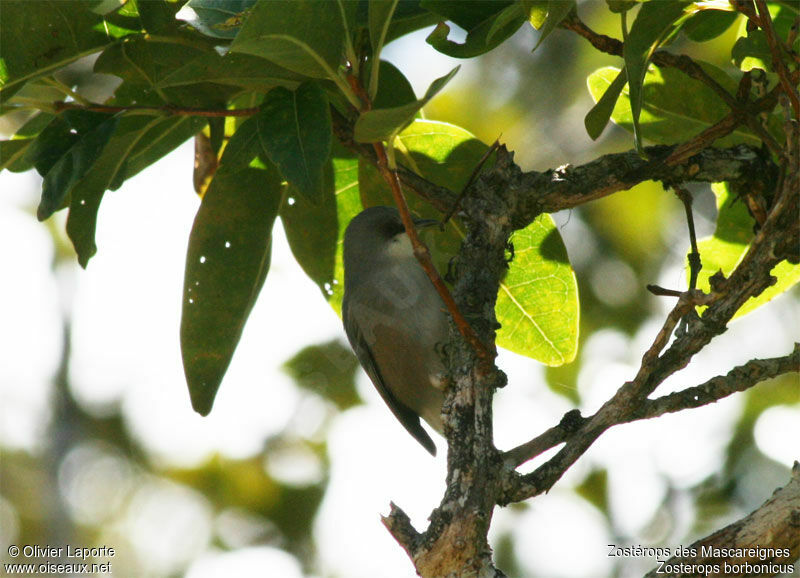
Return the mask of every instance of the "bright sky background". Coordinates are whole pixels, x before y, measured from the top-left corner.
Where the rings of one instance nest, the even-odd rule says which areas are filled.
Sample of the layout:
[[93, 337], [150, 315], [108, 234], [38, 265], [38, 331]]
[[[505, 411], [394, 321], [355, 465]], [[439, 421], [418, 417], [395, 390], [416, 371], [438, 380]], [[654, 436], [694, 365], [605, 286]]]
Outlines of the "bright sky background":
[[[0, 253], [4, 274], [0, 289], [0, 435], [6, 447], [34, 450], [44, 441], [49, 385], [60, 350], [59, 312], [70, 303], [74, 313], [74, 346], [71, 373], [75, 396], [98, 413], [119, 402], [136, 438], [164, 465], [195, 466], [216, 451], [238, 459], [258, 454], [265, 438], [287, 426], [301, 432], [313, 431], [322, 412], [297, 391], [279, 366], [304, 346], [346, 336], [336, 315], [293, 259], [278, 223], [275, 230], [272, 267], [209, 418], [192, 412], [181, 366], [178, 337], [184, 260], [188, 236], [199, 201], [191, 187], [193, 145], [188, 143], [114, 192], [108, 192], [101, 206], [97, 234], [98, 253], [84, 272], [72, 264], [51, 275], [52, 250], [46, 229], [33, 218], [41, 181], [33, 174], [0, 173]], [[667, 478], [685, 488], [718, 470], [730, 430], [742, 407], [740, 395], [711, 406], [609, 431], [547, 496], [541, 497], [526, 511], [497, 510], [492, 533], [514, 526], [524, 570], [549, 576], [588, 577], [610, 569], [606, 545], [612, 541], [600, 512], [566, 490], [581, 482], [593, 462], [609, 465], [612, 509], [620, 516], [620, 534], [639, 534], [664, 496]], [[379, 522], [392, 500], [404, 509], [420, 529], [444, 491], [444, 441], [436, 437], [440, 457], [433, 459], [398, 425], [362, 373], [358, 387], [368, 402], [337, 417], [330, 436], [331, 481], [316, 524], [317, 543], [327, 575], [393, 578], [415, 577], [406, 556]], [[178, 524], [162, 512], [148, 523], [131, 520], [130, 532], [141, 534], [140, 547], [157, 549], [158, 542], [184, 531], [195, 537], [186, 546], [191, 578], [225, 575], [301, 575], [293, 558], [273, 548], [249, 548], [227, 554], [206, 550], [211, 516], [175, 487], [158, 487], [163, 496], [185, 501], [193, 513]], [[685, 370], [658, 392], [697, 384], [750, 358], [786, 355], [800, 325], [800, 316], [788, 299], [780, 300], [736, 323]], [[571, 406], [546, 388], [539, 364], [503, 351], [498, 364], [509, 376], [509, 385], [496, 396], [496, 444], [504, 449], [526, 440], [555, 423]], [[614, 330], [598, 332], [585, 344], [585, 360], [577, 385], [585, 401], [584, 413], [593, 411], [635, 373], [641, 355], [656, 334], [667, 302], [653, 298], [654, 322], [645, 325], [633, 340]], [[785, 440], [800, 439], [800, 407], [771, 409], [756, 424], [759, 449], [788, 466], [800, 456]], [[427, 68], [411, 79], [420, 95], [429, 81], [452, 68], [452, 60], [428, 50]], [[673, 264], [655, 282], [671, 287], [683, 284], [682, 246], [675, 246]], [[562, 228], [570, 252], [580, 252], [580, 222], [574, 218]], [[385, 54], [405, 71], [415, 70], [401, 63], [406, 44], [394, 43]], [[310, 474], [276, 465], [273, 473], [290, 477]], [[55, 219], [63, 231], [64, 212]], [[408, 47], [421, 40], [412, 35]]]

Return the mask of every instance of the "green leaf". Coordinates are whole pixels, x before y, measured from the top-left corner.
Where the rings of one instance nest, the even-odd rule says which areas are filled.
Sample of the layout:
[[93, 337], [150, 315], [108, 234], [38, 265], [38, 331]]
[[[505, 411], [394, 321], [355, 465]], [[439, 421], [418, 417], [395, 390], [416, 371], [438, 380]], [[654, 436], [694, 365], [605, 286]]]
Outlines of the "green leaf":
[[104, 115], [105, 120], [84, 134], [79, 133], [79, 139], [59, 160], [54, 163], [45, 176], [42, 187], [42, 196], [37, 212], [37, 216], [40, 221], [45, 220], [62, 207], [64, 200], [69, 198], [73, 187], [83, 178], [96, 162], [116, 129], [119, 120], [118, 116], [110, 118]]
[[639, 120], [643, 99], [643, 92], [642, 88], [644, 80], [652, 54], [674, 29], [678, 20], [686, 15], [685, 10], [692, 2], [674, 0], [667, 2], [648, 2], [643, 4], [639, 10], [624, 45], [623, 51], [630, 93], [634, 139], [637, 150], [642, 150], [641, 136], [639, 126]]
[[171, 35], [179, 37], [181, 33], [179, 26], [179, 22], [176, 18], [176, 13], [180, 7], [177, 3], [166, 0], [146, 0], [137, 2], [137, 7], [142, 26], [145, 31], [150, 34]]
[[223, 56], [213, 52], [203, 54], [168, 72], [158, 81], [158, 87], [165, 88], [192, 85], [208, 82], [239, 87], [244, 90], [266, 92], [279, 85], [293, 90], [303, 80], [302, 76], [263, 59], [249, 54], [229, 52]]
[[318, 394], [330, 400], [342, 411], [361, 403], [355, 385], [355, 378], [359, 364], [351, 349], [343, 344], [338, 339], [321, 344], [308, 346], [284, 363], [283, 368], [295, 381], [298, 386]]
[[[704, 84], [688, 78], [679, 71], [667, 68], [652, 68], [646, 75], [643, 85], [644, 103], [639, 118], [641, 137], [659, 144], [673, 144], [690, 139], [724, 117], [730, 111], [720, 97]], [[620, 70], [613, 67], [606, 67], [593, 72], [586, 81], [593, 99], [598, 102], [620, 74]], [[614, 122], [629, 131], [633, 131], [633, 124], [629, 91], [624, 87], [615, 105], [611, 117]], [[761, 141], [745, 127], [739, 127], [731, 134], [715, 142], [719, 146], [729, 146], [742, 143], [759, 146]], [[699, 63], [722, 87], [735, 91], [736, 82], [723, 71], [706, 63]]]
[[2, 32], [0, 38], [0, 94], [5, 101], [29, 80], [52, 72], [115, 41], [117, 37], [131, 33], [131, 30], [104, 28], [104, 17], [91, 11], [91, 4], [81, 0], [41, 0], [34, 2], [26, 0], [2, 0]]
[[6, 169], [12, 172], [24, 172], [31, 169], [34, 166], [26, 160], [26, 153], [34, 139], [27, 138], [23, 139], [4, 140], [0, 141], [0, 171]]
[[[578, 325], [577, 285], [558, 231], [549, 215], [543, 215], [527, 228], [514, 236], [515, 256], [498, 296], [496, 312], [502, 327], [498, 335], [498, 345], [550, 365], [566, 363], [574, 358], [577, 347]], [[467, 131], [446, 123], [417, 120], [397, 136], [396, 149], [399, 162], [414, 169], [432, 183], [458, 191], [466, 184], [474, 168], [488, 148]], [[460, 225], [451, 219], [444, 232], [429, 231], [426, 240], [439, 270], [443, 271], [460, 246], [463, 235]], [[367, 205], [392, 204], [389, 189], [372, 166], [362, 162], [360, 168], [361, 195]], [[412, 210], [424, 217], [438, 216], [432, 208], [416, 197], [408, 197]]]
[[126, 165], [120, 181], [112, 189], [116, 189], [125, 180], [129, 179], [171, 152], [187, 140], [191, 138], [204, 128], [206, 124], [206, 119], [201, 117], [183, 116], [173, 116], [171, 117], [162, 117], [149, 128], [139, 140], [126, 159]]
[[606, 0], [606, 3], [609, 9], [612, 13], [619, 13], [626, 12], [638, 4], [640, 4], [642, 0]]
[[323, 174], [324, 191], [318, 203], [311, 202], [291, 187], [280, 209], [280, 215], [290, 247], [295, 258], [309, 278], [315, 282], [327, 300], [331, 296], [336, 263], [338, 225], [336, 196], [334, 190], [334, 170], [332, 162], [327, 162]]
[[359, 159], [343, 156], [333, 158], [333, 169], [337, 211], [338, 230], [333, 282], [328, 287], [324, 287], [329, 303], [341, 318], [341, 312], [344, 287], [344, 274], [343, 257], [344, 233], [347, 225], [362, 209], [361, 194], [359, 178]]
[[399, 0], [369, 0], [368, 5], [368, 18], [370, 41], [372, 49], [372, 53], [371, 57], [376, 60], [379, 60], [381, 51], [386, 41], [389, 27]]
[[394, 65], [387, 61], [381, 61], [379, 70], [380, 78], [381, 79], [378, 91], [373, 101], [373, 108], [378, 109], [387, 109], [405, 105], [417, 100], [410, 82]]
[[485, 53], [493, 49], [513, 35], [527, 20], [527, 15], [519, 3], [494, 2], [488, 4], [481, 2], [450, 2], [443, 4], [439, 2], [423, 2], [423, 6], [430, 8], [435, 6], [437, 12], [452, 15], [449, 19], [467, 30], [467, 36], [464, 43], [460, 44], [448, 39], [450, 27], [441, 21], [425, 40], [438, 51], [455, 58], [471, 58]]
[[232, 52], [244, 52], [269, 60], [282, 67], [310, 77], [335, 79], [344, 49], [344, 26], [338, 2], [306, 0], [296, 0], [292, 2], [276, 2], [269, 0], [260, 0], [254, 7], [231, 46]]
[[51, 121], [40, 132], [33, 141], [26, 154], [26, 160], [36, 168], [40, 175], [45, 176], [53, 166], [79, 139], [77, 131], [70, 126], [66, 119], [69, 117], [65, 116], [51, 117]]
[[433, 81], [422, 99], [403, 105], [391, 108], [381, 109], [373, 109], [365, 112], [360, 115], [355, 125], [354, 136], [358, 142], [377, 142], [390, 139], [392, 135], [399, 131], [413, 120], [418, 111], [438, 93], [453, 77], [461, 67], [457, 66], [446, 75]]
[[[149, 104], [158, 105], [166, 103], [181, 106], [208, 107], [214, 105], [221, 106], [234, 91], [229, 87], [207, 83], [194, 83], [190, 86], [181, 86], [166, 88], [161, 86], [176, 70], [201, 57], [213, 58], [214, 50], [187, 44], [164, 42], [144, 36], [136, 36], [124, 40], [105, 49], [94, 64], [94, 72], [113, 75], [126, 81], [115, 92], [118, 102], [123, 103]], [[126, 90], [133, 92], [129, 98], [123, 98]]]
[[[698, 288], [706, 292], [710, 291], [709, 278], [720, 270], [727, 276], [734, 270], [746, 253], [753, 238], [754, 219], [750, 215], [743, 201], [739, 200], [726, 183], [714, 183], [711, 188], [717, 199], [718, 214], [716, 228], [713, 236], [698, 241], [698, 249], [701, 256], [702, 268], [698, 277]], [[800, 265], [793, 265], [786, 261], [782, 261], [770, 273], [777, 278], [777, 283], [763, 291], [760, 295], [750, 298], [736, 313], [732, 319], [738, 318], [758, 308], [789, 289], [800, 281]]]
[[563, 0], [549, 0], [546, 18], [541, 26], [541, 32], [538, 40], [532, 51], [535, 51], [549, 34], [558, 27], [558, 26], [574, 8], [575, 4], [574, 0], [567, 1]]
[[189, 0], [177, 15], [179, 17], [204, 34], [215, 38], [232, 39], [236, 36], [243, 23], [249, 15], [250, 10], [255, 4], [257, 0]]
[[404, 0], [398, 4], [392, 17], [384, 44], [386, 44], [395, 39], [425, 27], [435, 25], [439, 19], [437, 15], [432, 13], [421, 6], [419, 0]]
[[230, 362], [250, 312], [264, 283], [270, 264], [272, 226], [277, 213], [281, 195], [280, 179], [276, 172], [251, 168], [228, 170], [220, 168], [208, 188], [195, 218], [189, 240], [186, 262], [180, 335], [183, 364], [193, 408], [203, 416], [209, 413], [221, 382]]
[[738, 19], [739, 15], [731, 6], [731, 10], [716, 10], [712, 9], [699, 11], [686, 21], [681, 30], [688, 38], [696, 42], [705, 42], [713, 39], [723, 34]]
[[420, 6], [438, 15], [444, 20], [450, 20], [466, 31], [476, 28], [486, 21], [491, 20], [500, 12], [513, 4], [513, 0], [422, 0]]
[[370, 41], [372, 48], [372, 52], [371, 56], [373, 64], [372, 72], [369, 83], [369, 94], [370, 98], [374, 98], [378, 90], [379, 78], [380, 54], [387, 38], [390, 23], [399, 0], [370, 0], [368, 4], [368, 14]]
[[[617, 75], [593, 107], [585, 117], [584, 122], [587, 132], [592, 140], [596, 140], [602, 133], [610, 118], [621, 93], [627, 81], [625, 70], [621, 70]], [[587, 80], [589, 83], [595, 77], [591, 76]], [[589, 88], [593, 95], [592, 85], [590, 84]]]
[[[762, 28], [748, 29], [747, 22], [743, 21], [739, 32], [739, 36], [732, 49], [731, 56], [733, 61], [741, 70], [748, 71], [755, 68], [774, 72], [771, 52]], [[769, 3], [768, 8], [773, 21], [773, 26], [777, 37], [786, 41], [796, 18], [800, 15], [798, 9], [785, 4]], [[792, 48], [795, 52], [800, 51], [800, 35], [795, 40]]]
[[97, 252], [94, 240], [98, 210], [105, 191], [121, 181], [124, 174], [127, 159], [131, 152], [153, 126], [157, 125], [164, 118], [144, 115], [120, 116], [116, 129], [100, 155], [81, 179], [73, 187], [70, 193], [70, 205], [66, 228], [78, 256], [78, 260], [82, 267], [86, 267], [90, 258]]
[[300, 85], [294, 93], [279, 86], [268, 93], [262, 105], [262, 111], [258, 116], [258, 131], [261, 144], [268, 157], [280, 170], [286, 180], [311, 202], [319, 202], [322, 196], [322, 178], [323, 168], [330, 153], [332, 137], [331, 117], [327, 99], [322, 89], [312, 81]]
[[549, 214], [542, 214], [529, 226], [513, 235], [514, 257], [506, 277], [501, 285], [496, 308], [497, 317], [502, 326], [498, 333], [497, 344], [516, 353], [530, 357], [550, 366], [559, 366], [574, 360], [577, 352], [579, 321], [579, 311], [577, 283], [567, 255], [566, 249], [554, 222]]

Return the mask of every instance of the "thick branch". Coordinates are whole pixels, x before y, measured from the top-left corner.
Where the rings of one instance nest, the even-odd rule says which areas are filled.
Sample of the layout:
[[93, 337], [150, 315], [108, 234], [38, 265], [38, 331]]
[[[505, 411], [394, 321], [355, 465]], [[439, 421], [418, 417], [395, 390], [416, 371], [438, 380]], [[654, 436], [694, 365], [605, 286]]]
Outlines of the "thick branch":
[[[677, 337], [667, 349], [661, 354], [678, 321], [691, 311], [694, 316], [694, 305], [699, 302], [696, 293], [688, 292], [683, 294], [648, 351], [643, 356], [642, 363], [635, 378], [621, 387], [612, 399], [608, 401], [554, 457], [531, 473], [524, 476], [511, 473], [506, 481], [506, 490], [499, 503], [523, 500], [548, 490], [606, 429], [635, 415], [646, 402], [647, 397], [669, 376], [686, 366], [694, 355], [716, 336], [725, 331], [731, 318], [748, 299], [759, 294], [776, 281], [769, 273], [782, 260], [796, 258], [800, 235], [800, 221], [796, 218], [800, 207], [800, 172], [795, 162], [785, 174], [773, 206], [763, 226], [756, 234], [745, 256], [727, 280], [720, 273], [712, 277], [712, 293], [704, 300], [708, 307], [700, 318], [689, 317], [689, 328]], [[798, 134], [790, 131], [790, 146], [798, 147]]]
[[[793, 572], [793, 564], [800, 556], [800, 463], [795, 462], [789, 483], [775, 492], [762, 506], [744, 518], [694, 543], [688, 548], [691, 557], [673, 557], [647, 574], [647, 578], [666, 577], [692, 577], [700, 575], [723, 575], [727, 577], [743, 576], [770, 576]], [[697, 572], [697, 565], [715, 568], [710, 571]]]
[[755, 149], [744, 144], [727, 149], [707, 148], [673, 165], [667, 164], [666, 160], [672, 155], [676, 147], [661, 146], [647, 147], [645, 150], [652, 160], [644, 160], [634, 151], [606, 155], [583, 165], [575, 166], [567, 165], [541, 173], [537, 172], [521, 173], [518, 169], [507, 172], [508, 188], [518, 197], [519, 209], [515, 214], [520, 221], [515, 227], [526, 226], [543, 212], [554, 212], [575, 207], [593, 200], [599, 199], [649, 180], [673, 183], [691, 181], [712, 182], [727, 181], [755, 183], [756, 179], [761, 181], [757, 188], [763, 188], [765, 176], [776, 174], [776, 168]]

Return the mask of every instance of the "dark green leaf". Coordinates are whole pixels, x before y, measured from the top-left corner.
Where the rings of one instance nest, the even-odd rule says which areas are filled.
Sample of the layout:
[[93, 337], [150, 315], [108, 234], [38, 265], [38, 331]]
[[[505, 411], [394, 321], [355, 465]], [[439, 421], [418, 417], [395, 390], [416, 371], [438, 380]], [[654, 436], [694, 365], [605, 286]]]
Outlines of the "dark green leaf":
[[380, 82], [376, 96], [373, 101], [373, 108], [378, 109], [389, 109], [408, 104], [416, 100], [415, 94], [409, 80], [394, 65], [387, 61], [381, 61], [379, 70]]
[[37, 216], [40, 221], [47, 219], [57, 210], [61, 208], [65, 200], [69, 198], [72, 189], [87, 173], [98, 159], [115, 130], [119, 120], [116, 116], [104, 121], [91, 130], [85, 133], [79, 133], [79, 139], [50, 169], [45, 176], [42, 187], [42, 196], [37, 212]]
[[344, 28], [340, 6], [337, 1], [298, 0], [291, 2], [276, 2], [269, 0], [260, 0], [254, 7], [231, 46], [231, 51], [248, 53], [271, 61], [282, 67], [307, 76], [317, 78], [335, 78], [343, 55], [344, 39]]
[[355, 377], [359, 364], [351, 349], [336, 339], [322, 344], [309, 346], [303, 349], [283, 365], [284, 370], [293, 378], [298, 386], [318, 394], [330, 400], [342, 411], [361, 403], [355, 387]]
[[94, 239], [98, 210], [105, 191], [120, 182], [125, 170], [127, 158], [131, 152], [153, 126], [164, 120], [163, 117], [155, 117], [143, 115], [119, 117], [116, 129], [100, 155], [80, 181], [75, 184], [71, 192], [69, 216], [67, 222], [67, 233], [71, 240], [78, 256], [79, 263], [85, 268], [89, 260], [97, 251]]
[[249, 54], [228, 52], [224, 57], [214, 52], [203, 54], [167, 73], [158, 83], [158, 87], [165, 88], [192, 85], [205, 82], [236, 86], [246, 90], [253, 90], [267, 92], [276, 86], [283, 86], [293, 89], [303, 80], [302, 76], [263, 59]]
[[66, 120], [61, 117], [53, 117], [51, 121], [38, 135], [31, 145], [26, 154], [26, 160], [34, 166], [41, 176], [45, 176], [53, 166], [79, 139], [78, 135]]
[[327, 300], [331, 294], [335, 271], [338, 230], [337, 205], [336, 201], [333, 164], [330, 160], [324, 167], [323, 178], [324, 189], [319, 202], [313, 203], [304, 196], [298, 193], [291, 187], [280, 209], [280, 215], [288, 242], [295, 258], [305, 272], [317, 285]]
[[355, 139], [360, 142], [376, 142], [387, 140], [413, 120], [418, 111], [440, 91], [452, 78], [458, 71], [460, 67], [456, 67], [446, 75], [433, 81], [422, 99], [403, 105], [392, 108], [380, 109], [372, 109], [361, 114], [356, 123], [354, 133]]
[[190, 0], [178, 14], [192, 26], [204, 34], [215, 38], [232, 39], [236, 36], [247, 17], [251, 8], [255, 5], [256, 0]]
[[606, 4], [611, 12], [616, 13], [626, 12], [636, 5], [642, 3], [638, 0], [606, 0]]
[[437, 15], [432, 13], [421, 6], [419, 0], [404, 0], [397, 5], [384, 43], [386, 43], [419, 29], [436, 24], [439, 19]]
[[125, 81], [115, 93], [119, 102], [125, 101], [125, 90], [130, 91], [128, 100], [141, 104], [150, 104], [157, 105], [165, 103], [182, 106], [207, 107], [224, 103], [233, 91], [230, 87], [194, 83], [190, 86], [181, 86], [161, 89], [161, 84], [175, 71], [187, 63], [204, 56], [212, 58], [213, 49], [178, 43], [163, 42], [143, 36], [136, 36], [108, 47], [95, 62], [94, 71], [119, 77]]
[[549, 0], [548, 5], [547, 17], [541, 27], [541, 32], [536, 44], [533, 49], [534, 52], [544, 40], [564, 19], [574, 8], [575, 4], [574, 0], [567, 1], [561, 0]]
[[500, 12], [513, 4], [512, 0], [422, 0], [420, 6], [440, 16], [442, 20], [449, 20], [467, 31], [476, 28], [486, 21], [494, 18]]
[[131, 30], [107, 29], [103, 26], [104, 18], [91, 10], [91, 4], [81, 0], [41, 0], [33, 2], [26, 0], [2, 0], [2, 32], [0, 36], [0, 95], [6, 100], [29, 80], [38, 76], [50, 73], [84, 56], [98, 51], [103, 47], [114, 42], [115, 38], [132, 32]]
[[147, 130], [131, 151], [126, 160], [125, 172], [121, 174], [121, 181], [115, 186], [111, 186], [112, 190], [117, 188], [122, 181], [130, 178], [162, 158], [203, 129], [207, 120], [201, 117], [185, 116], [172, 116], [162, 118]]
[[617, 101], [627, 81], [625, 70], [621, 70], [617, 75], [594, 106], [586, 116], [584, 122], [587, 132], [594, 141], [601, 135], [613, 112]]
[[399, 0], [370, 0], [368, 4], [368, 18], [370, 41], [372, 48], [372, 58], [379, 59], [382, 48], [385, 43], [391, 21]]
[[270, 264], [271, 232], [280, 201], [280, 179], [276, 172], [250, 168], [228, 171], [220, 167], [204, 196], [193, 225], [187, 252], [180, 337], [184, 369], [194, 409], [205, 416], [209, 413], [220, 384], [229, 364], [251, 310], [264, 283]]
[[629, 87], [634, 133], [634, 139], [637, 150], [641, 150], [642, 145], [639, 124], [639, 120], [643, 99], [642, 87], [651, 55], [673, 30], [678, 20], [685, 16], [685, 10], [692, 2], [674, 0], [667, 2], [648, 2], [643, 4], [638, 13], [625, 42], [623, 51]]
[[231, 137], [224, 151], [220, 164], [231, 168], [243, 168], [249, 166], [258, 155], [262, 151], [258, 133], [258, 119], [259, 115], [254, 115], [246, 120], [239, 126]]
[[[467, 10], [463, 13], [457, 13], [460, 20], [468, 22], [472, 25], [465, 28], [468, 32], [465, 41], [462, 45], [447, 39], [451, 28], [441, 21], [425, 40], [438, 51], [452, 57], [461, 58], [471, 58], [487, 52], [496, 47], [514, 34], [528, 18], [520, 3], [515, 3], [508, 5], [504, 2], [495, 2], [490, 3], [494, 10], [481, 21], [476, 21], [476, 15], [485, 13], [485, 10], [476, 11]], [[482, 2], [466, 2], [467, 5], [482, 5]], [[454, 12], [453, 8], [445, 10], [442, 6], [441, 11], [448, 12]], [[451, 2], [452, 5], [462, 5], [462, 2]], [[455, 19], [451, 18], [455, 23], [460, 24]]]
[[384, 44], [385, 44], [393, 14], [399, 1], [397, 0], [370, 0], [368, 4], [368, 18], [370, 41], [372, 49], [371, 60], [372, 58], [372, 73], [370, 77], [369, 88], [369, 96], [374, 99], [378, 89], [379, 71], [376, 67], [380, 67], [380, 55]]
[[323, 168], [330, 153], [332, 137], [331, 117], [328, 102], [324, 92], [316, 83], [307, 82], [300, 85], [294, 93], [280, 86], [272, 90], [266, 97], [262, 106], [262, 111], [258, 116], [258, 131], [261, 144], [268, 157], [280, 170], [286, 180], [311, 202], [320, 202], [322, 195], [322, 178]]
[[733, 11], [711, 10], [701, 10], [687, 20], [681, 29], [684, 34], [690, 39], [696, 42], [705, 42], [713, 39], [723, 34], [736, 21], [739, 16], [737, 12]]
[[147, 33], [152, 34], [171, 35], [180, 36], [179, 23], [175, 16], [179, 6], [177, 3], [164, 0], [146, 0], [137, 2], [137, 6], [142, 26]]
[[24, 139], [4, 140], [0, 141], [0, 171], [6, 169], [12, 172], [23, 172], [31, 169], [33, 165], [26, 160], [26, 152], [30, 146], [34, 139]]

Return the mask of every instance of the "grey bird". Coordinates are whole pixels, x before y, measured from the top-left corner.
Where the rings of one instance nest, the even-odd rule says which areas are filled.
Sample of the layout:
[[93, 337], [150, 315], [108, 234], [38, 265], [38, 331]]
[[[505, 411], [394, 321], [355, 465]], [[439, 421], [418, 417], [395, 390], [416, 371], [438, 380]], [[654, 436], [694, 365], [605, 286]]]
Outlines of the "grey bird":
[[[430, 279], [414, 255], [412, 246], [396, 208], [380, 206], [366, 209], [351, 220], [345, 232], [343, 257], [345, 278], [342, 312], [345, 331], [360, 363], [395, 416], [413, 437], [435, 457], [436, 449], [433, 441], [420, 422], [420, 417], [441, 434], [443, 430], [441, 415], [445, 369], [439, 353], [448, 336], [448, 321], [445, 306]], [[413, 219], [419, 229], [439, 223], [434, 220]]]

